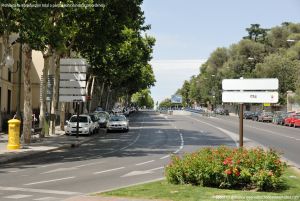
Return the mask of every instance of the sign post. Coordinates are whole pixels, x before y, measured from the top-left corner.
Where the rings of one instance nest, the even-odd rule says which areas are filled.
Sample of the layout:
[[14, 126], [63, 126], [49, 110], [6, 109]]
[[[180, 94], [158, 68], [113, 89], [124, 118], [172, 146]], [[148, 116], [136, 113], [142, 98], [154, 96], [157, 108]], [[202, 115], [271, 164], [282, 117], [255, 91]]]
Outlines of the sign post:
[[242, 79], [224, 79], [222, 82], [222, 90], [223, 88], [222, 97], [222, 103], [239, 103], [239, 147], [243, 147], [243, 109], [244, 103], [278, 103], [278, 91], [277, 93], [279, 83], [277, 78], [272, 78], [266, 79], [268, 78], [258, 79], [246, 79], [240, 78]]
[[86, 100], [86, 75], [88, 64], [85, 59], [66, 58], [68, 59], [61, 59], [60, 62], [60, 76], [59, 101], [62, 102], [76, 102], [77, 114], [76, 139], [79, 135], [79, 122], [80, 106], [81, 102], [85, 102]]

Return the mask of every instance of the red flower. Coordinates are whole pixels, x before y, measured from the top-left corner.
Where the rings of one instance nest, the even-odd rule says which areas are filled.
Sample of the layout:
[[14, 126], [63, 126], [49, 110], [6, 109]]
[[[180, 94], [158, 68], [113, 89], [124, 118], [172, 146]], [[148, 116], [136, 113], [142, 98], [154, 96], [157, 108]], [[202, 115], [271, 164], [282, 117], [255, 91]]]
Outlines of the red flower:
[[229, 169], [225, 170], [225, 172], [224, 170], [225, 174], [230, 175], [232, 174], [232, 171]]

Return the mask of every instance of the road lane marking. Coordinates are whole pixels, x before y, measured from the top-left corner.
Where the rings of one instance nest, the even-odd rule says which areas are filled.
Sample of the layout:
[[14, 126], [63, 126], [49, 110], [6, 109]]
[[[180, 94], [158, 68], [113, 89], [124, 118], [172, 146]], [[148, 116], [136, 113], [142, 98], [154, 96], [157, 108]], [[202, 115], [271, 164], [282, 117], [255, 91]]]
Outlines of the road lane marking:
[[58, 178], [60, 179], [47, 180], [43, 181], [35, 182], [25, 184], [23, 185], [28, 185], [26, 186], [31, 185], [32, 185], [44, 183], [54, 182], [63, 180], [72, 179], [76, 177], [74, 176], [70, 176], [72, 177]]
[[3, 198], [12, 199], [20, 199], [30, 197], [32, 197], [32, 195], [26, 195], [19, 194], [15, 195], [6, 196]]
[[149, 161], [148, 161], [136, 164], [134, 164], [138, 166], [150, 163], [155, 161], [156, 160], [151, 160]]
[[297, 138], [290, 136], [282, 135], [275, 132], [259, 128], [254, 127], [252, 126], [246, 125], [246, 127], [252, 128], [258, 130], [270, 133], [278, 136], [287, 138], [296, 140], [300, 140], [299, 138]]
[[52, 166], [64, 164], [62, 163], [56, 163], [52, 164], [42, 166], [39, 167], [44, 168]]
[[[238, 140], [238, 135], [232, 132], [221, 128], [213, 125], [213, 124], [208, 123], [194, 118], [187, 116], [187, 117], [202, 123], [208, 125], [217, 129], [224, 133], [232, 139], [235, 143], [238, 148], [238, 144], [239, 145], [237, 138]], [[245, 137], [244, 139], [246, 139]]]
[[180, 139], [181, 141], [180, 146], [177, 150], [173, 152], [175, 154], [179, 152], [179, 151], [183, 149], [184, 143], [183, 137], [182, 133], [178, 134], [180, 135]]
[[44, 201], [57, 200], [57, 198], [53, 197], [41, 197], [43, 198], [38, 198], [33, 200], [40, 201]]
[[47, 171], [48, 172], [43, 172], [39, 174], [46, 174], [60, 172], [64, 171], [77, 170], [78, 168], [88, 166], [97, 164], [104, 163], [102, 160], [101, 162], [97, 162], [85, 164], [72, 167], [63, 168], [59, 168]]
[[41, 189], [24, 188], [14, 187], [6, 187], [0, 186], [0, 190], [5, 191], [18, 191], [25, 192], [42, 193], [50, 194], [65, 195], [77, 195], [82, 194], [78, 192], [62, 191], [53, 190]]
[[105, 163], [105, 161], [99, 161], [101, 162], [97, 162], [85, 164], [82, 165], [74, 166], [74, 168], [78, 168], [87, 166], [94, 165], [98, 164]]
[[[293, 136], [282, 135], [278, 133], [271, 131], [265, 129], [259, 128], [252, 126], [244, 124], [244, 126], [250, 128], [266, 132], [276, 135], [282, 137], [291, 139], [299, 141], [300, 140], [299, 138], [291, 137]], [[233, 124], [235, 124], [234, 122], [230, 121], [226, 120], [228, 119], [216, 118], [217, 119], [224, 122], [228, 123], [229, 122]], [[268, 133], [264, 133], [266, 134]]]
[[161, 159], [169, 158], [170, 156], [171, 155], [167, 155], [160, 158]]
[[133, 171], [121, 176], [122, 177], [137, 176], [139, 175], [150, 174], [154, 173], [155, 170], [163, 169], [165, 167], [157, 167], [159, 168], [155, 168], [147, 170], [137, 171]]
[[120, 168], [115, 168], [102, 171], [92, 173], [95, 174], [99, 174], [109, 172], [118, 170], [123, 169], [126, 167], [118, 167]]

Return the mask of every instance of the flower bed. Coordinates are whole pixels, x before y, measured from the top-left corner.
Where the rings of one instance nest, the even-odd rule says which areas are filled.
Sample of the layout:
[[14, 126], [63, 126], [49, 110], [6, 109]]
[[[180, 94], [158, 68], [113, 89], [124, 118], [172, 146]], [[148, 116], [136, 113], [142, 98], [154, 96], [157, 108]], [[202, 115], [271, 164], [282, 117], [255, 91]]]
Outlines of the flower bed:
[[181, 159], [177, 156], [173, 156], [170, 164], [166, 168], [165, 174], [168, 181], [173, 184], [188, 184], [213, 187], [226, 188], [237, 188], [256, 189], [262, 191], [267, 191], [278, 190], [282, 185], [282, 181], [281, 177], [286, 166], [286, 164], [280, 160], [280, 155], [273, 150], [264, 151], [262, 148], [248, 149], [231, 148], [222, 146], [217, 148], [206, 148], [202, 149], [197, 152], [185, 155]]

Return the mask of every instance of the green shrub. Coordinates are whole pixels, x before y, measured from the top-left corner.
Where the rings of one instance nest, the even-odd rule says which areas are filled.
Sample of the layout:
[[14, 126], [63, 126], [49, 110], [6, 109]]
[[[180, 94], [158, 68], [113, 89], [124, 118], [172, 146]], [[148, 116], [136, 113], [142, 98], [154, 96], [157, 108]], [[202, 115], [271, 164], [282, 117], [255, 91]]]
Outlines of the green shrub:
[[166, 177], [168, 181], [173, 184], [188, 184], [213, 187], [226, 188], [257, 188], [258, 190], [265, 191], [275, 190], [281, 187], [282, 181], [281, 176], [286, 166], [286, 164], [280, 161], [280, 157], [278, 153], [273, 150], [264, 151], [262, 148], [249, 149], [233, 148], [222, 146], [217, 148], [206, 148], [202, 149], [197, 152], [184, 155], [181, 159], [177, 156], [172, 156], [170, 164], [166, 168]]

